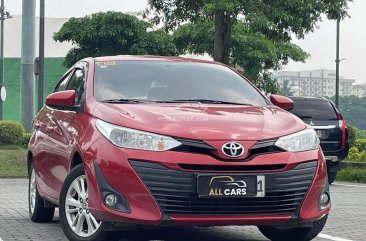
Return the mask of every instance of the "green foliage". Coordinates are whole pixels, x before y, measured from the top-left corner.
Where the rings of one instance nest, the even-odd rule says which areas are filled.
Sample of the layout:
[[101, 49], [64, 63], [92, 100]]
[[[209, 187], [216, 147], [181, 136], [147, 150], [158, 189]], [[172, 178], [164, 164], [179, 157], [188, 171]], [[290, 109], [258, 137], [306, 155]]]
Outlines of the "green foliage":
[[315, 0], [309, 0], [305, 1], [299, 0], [264, 1], [250, 0], [175, 0], [168, 1], [163, 0], [148, 0], [149, 8], [145, 11], [145, 15], [153, 15], [154, 22], [159, 23], [163, 22], [168, 29], [172, 29], [184, 22], [196, 22], [205, 19], [211, 19], [219, 12], [223, 12], [235, 19], [242, 17], [251, 28], [255, 28], [274, 36], [283, 38], [285, 37], [290, 38], [291, 32], [300, 37], [309, 32], [314, 30], [317, 21], [321, 20], [321, 14], [326, 14], [328, 18], [332, 19], [343, 18], [347, 16], [347, 6], [348, 0], [327, 0], [323, 1]]
[[243, 68], [247, 76], [251, 78], [256, 78], [264, 71], [272, 69], [276, 70], [280, 69], [282, 65], [287, 64], [289, 60], [304, 62], [308, 55], [301, 48], [294, 44], [293, 44], [286, 40], [280, 40], [274, 39], [267, 35], [257, 31], [247, 28], [243, 22], [239, 21], [233, 26], [232, 34], [232, 38], [227, 48], [229, 57], [227, 59], [228, 63], [234, 66], [239, 66]]
[[351, 147], [348, 154], [347, 159], [348, 160], [352, 162], [360, 162], [361, 156], [361, 154], [356, 147]]
[[26, 148], [28, 147], [28, 144], [32, 135], [32, 133], [24, 132], [22, 135], [21, 139], [19, 143], [20, 146]]
[[0, 147], [0, 151], [3, 150], [24, 150], [27, 149], [23, 147], [18, 145], [17, 143], [17, 145], [7, 144], [1, 144]]
[[356, 129], [356, 137], [362, 139], [366, 139], [366, 130], [364, 130]]
[[349, 124], [347, 124], [348, 133], [349, 139], [350, 147], [353, 147], [354, 145], [354, 143], [357, 138], [357, 133], [358, 129], [355, 127]]
[[366, 169], [354, 168], [347, 168], [342, 170], [337, 173], [337, 180], [340, 181], [344, 181], [358, 183], [366, 183]]
[[272, 93], [270, 94], [274, 94], [279, 93], [279, 88], [276, 80], [272, 73], [265, 71], [262, 72], [255, 77], [252, 77], [251, 80], [259, 89], [264, 91], [267, 94]]
[[[272, 69], [279, 69], [282, 65], [287, 63], [291, 59], [295, 61], [304, 61], [308, 55], [297, 46], [285, 41], [276, 41], [272, 40], [265, 35], [259, 32], [253, 33], [248, 29], [246, 29], [243, 22], [239, 21], [233, 25], [232, 39], [227, 47], [228, 55], [224, 62], [241, 70], [241, 72], [256, 84], [258, 83], [258, 87], [267, 92], [275, 93], [278, 92], [278, 88], [273, 77], [268, 71]], [[204, 21], [185, 24], [179, 27], [173, 34], [174, 42], [178, 49], [180, 54], [192, 53], [193, 54], [208, 54], [214, 58], [214, 33], [215, 29], [212, 22]]]
[[178, 55], [178, 51], [173, 41], [173, 37], [161, 30], [156, 30], [158, 31], [147, 32], [132, 46], [130, 50], [130, 54], [143, 55], [151, 55], [170, 56], [174, 56]]
[[366, 151], [366, 139], [356, 139], [354, 142], [354, 147], [356, 147], [358, 151]]
[[356, 139], [353, 146], [350, 148], [348, 156], [347, 155], [347, 160], [353, 162], [366, 162], [366, 139]]
[[293, 91], [291, 90], [291, 86], [289, 84], [289, 80], [284, 80], [283, 85], [282, 87], [281, 85], [280, 91], [281, 95], [287, 96], [291, 96], [293, 95]]
[[[346, 120], [346, 122], [362, 130], [366, 130], [366, 97], [358, 98], [360, 97], [354, 96], [346, 96], [342, 97], [342, 95], [339, 99], [339, 109], [343, 116]], [[366, 138], [366, 131], [358, 131], [358, 138]], [[334, 97], [330, 98], [334, 101]]]
[[213, 56], [214, 48], [214, 36], [215, 28], [213, 22], [209, 21], [199, 21], [201, 22], [189, 23], [185, 24], [181, 26], [174, 31], [173, 36], [174, 42], [180, 54], [190, 53], [195, 54], [202, 54], [206, 53]]
[[305, 1], [295, 0], [269, 1], [245, 0], [173, 0], [169, 1], [161, 0], [148, 0], [149, 8], [144, 12], [145, 16], [152, 16], [152, 22], [156, 24], [163, 23], [166, 31], [176, 30], [174, 34], [174, 41], [180, 53], [209, 54], [214, 60], [228, 64], [242, 70], [254, 82], [260, 82], [267, 79], [269, 69], [277, 70], [290, 61], [304, 61], [309, 56], [301, 48], [291, 42], [293, 37], [302, 38], [308, 33], [313, 31], [324, 13], [329, 19], [345, 18], [347, 14], [347, 3], [352, 0], [336, 0], [328, 1], [309, 0]]
[[55, 33], [54, 38], [56, 41], [63, 42], [67, 41], [72, 43], [77, 46], [70, 50], [65, 59], [65, 65], [69, 67], [78, 61], [86, 57], [91, 57], [126, 54], [144, 54], [169, 56], [179, 54], [173, 42], [170, 35], [160, 30], [154, 31], [147, 31], [150, 26], [147, 22], [138, 19], [137, 17], [117, 12], [102, 12], [79, 18], [71, 18], [63, 25], [59, 32]]
[[13, 121], [0, 121], [0, 144], [18, 144], [20, 141], [21, 140], [24, 129], [20, 123]]

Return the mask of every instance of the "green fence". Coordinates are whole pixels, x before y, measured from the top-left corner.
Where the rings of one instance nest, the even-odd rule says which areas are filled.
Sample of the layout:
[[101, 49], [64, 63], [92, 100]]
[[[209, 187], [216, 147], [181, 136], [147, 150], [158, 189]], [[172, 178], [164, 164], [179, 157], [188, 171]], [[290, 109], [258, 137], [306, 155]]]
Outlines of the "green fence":
[[[21, 62], [21, 58], [6, 58], [4, 62], [4, 80], [5, 86], [7, 90], [7, 98], [3, 105], [3, 119], [7, 120], [11, 120], [20, 121], [20, 84]], [[44, 97], [45, 97], [52, 92], [56, 84], [62, 75], [66, 72], [66, 68], [62, 64], [65, 58], [45, 58], [45, 68], [44, 91]], [[35, 96], [35, 104], [37, 104], [37, 99]]]

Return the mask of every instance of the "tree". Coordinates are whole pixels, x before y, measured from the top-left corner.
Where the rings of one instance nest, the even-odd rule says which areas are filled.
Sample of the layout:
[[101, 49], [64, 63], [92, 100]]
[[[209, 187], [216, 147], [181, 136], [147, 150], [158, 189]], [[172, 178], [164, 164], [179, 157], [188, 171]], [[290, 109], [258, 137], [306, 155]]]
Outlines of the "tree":
[[307, 33], [314, 30], [316, 24], [321, 18], [321, 14], [325, 14], [331, 19], [335, 19], [346, 16], [347, 3], [351, 0], [263, 0], [261, 1], [255, 0], [158, 0], [148, 0], [150, 8], [146, 10], [146, 14], [155, 13], [153, 20], [156, 22], [164, 22], [166, 29], [173, 29], [177, 26], [188, 21], [196, 23], [206, 19], [214, 23], [214, 49], [213, 54], [215, 61], [224, 62], [229, 52], [227, 48], [231, 40], [232, 30], [239, 18], [243, 24], [250, 29], [261, 32], [274, 39], [287, 40], [291, 40], [291, 33], [301, 38]]
[[[354, 96], [340, 96], [339, 103], [339, 110], [345, 119], [347, 123], [352, 125], [357, 128], [362, 130], [366, 130], [366, 104], [365, 106], [366, 101], [366, 97], [359, 98], [359, 97], [352, 95]], [[359, 134], [358, 138], [362, 138], [362, 133], [361, 131], [357, 134]], [[330, 98], [334, 101], [335, 97]]]
[[175, 41], [180, 52], [207, 53], [216, 61], [242, 68], [246, 75], [257, 81], [266, 77], [269, 69], [278, 69], [291, 59], [295, 61], [303, 61], [309, 56], [297, 46], [291, 43], [292, 37], [301, 38], [316, 28], [316, 23], [321, 20], [322, 13], [330, 19], [343, 18], [347, 16], [347, 3], [352, 0], [263, 0], [154, 0], [148, 0], [149, 7], [145, 12], [145, 16], [151, 16], [154, 23], [164, 23], [165, 31], [178, 30], [175, 34]]
[[[307, 54], [295, 45], [285, 41], [275, 41], [269, 38], [265, 35], [259, 32], [253, 33], [250, 30], [243, 27], [243, 23], [238, 21], [233, 28], [232, 38], [229, 45], [230, 52], [230, 56], [224, 63], [234, 66], [240, 70], [258, 86], [266, 82], [275, 82], [274, 78], [267, 70], [280, 68], [281, 64], [287, 63], [289, 59], [300, 61], [306, 60]], [[185, 24], [177, 28], [173, 34], [174, 42], [178, 49], [180, 54], [190, 53], [197, 54], [205, 54], [214, 55], [214, 50], [213, 46], [214, 40], [214, 25], [208, 21], [202, 21], [200, 22]], [[275, 88], [274, 83], [266, 84], [271, 89], [263, 89], [269, 92], [278, 92], [278, 88]]]
[[81, 59], [87, 57], [94, 57], [107, 55], [130, 54], [135, 54], [173, 56], [177, 55], [178, 51], [172, 40], [172, 36], [160, 30], [152, 31], [148, 31], [150, 24], [137, 18], [137, 17], [117, 12], [107, 12], [94, 14], [81, 18], [71, 18], [63, 25], [59, 32], [55, 33], [54, 40], [61, 42], [68, 41], [76, 46], [68, 52], [65, 61], [65, 65], [69, 67]]
[[285, 80], [284, 79], [283, 84], [280, 89], [280, 93], [283, 95], [288, 96], [292, 96], [294, 94], [293, 91], [294, 93], [293, 89], [293, 85], [291, 85], [289, 84], [289, 80]]

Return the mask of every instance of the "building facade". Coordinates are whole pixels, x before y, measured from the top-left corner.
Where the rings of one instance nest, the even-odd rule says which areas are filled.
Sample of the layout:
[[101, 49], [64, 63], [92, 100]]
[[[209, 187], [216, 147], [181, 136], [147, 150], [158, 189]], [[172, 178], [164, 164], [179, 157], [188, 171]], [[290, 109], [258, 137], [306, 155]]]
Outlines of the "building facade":
[[[336, 71], [332, 70], [322, 69], [317, 70], [303, 71], [282, 71], [274, 73], [280, 88], [284, 88], [286, 84], [290, 91], [292, 96], [303, 96], [318, 97], [323, 96], [330, 97], [335, 95], [336, 91]], [[353, 94], [353, 85], [356, 81], [353, 79], [347, 79], [340, 75], [340, 86], [339, 90], [341, 96], [348, 96]]]
[[353, 85], [353, 95], [357, 96], [361, 98], [362, 97], [366, 97], [366, 83], [361, 83], [363, 84], [357, 84]]
[[[7, 91], [7, 98], [3, 104], [3, 120], [11, 120], [20, 121], [20, 94], [21, 60], [21, 42], [22, 16], [16, 15], [12, 18], [5, 21], [4, 35], [4, 85]], [[68, 19], [64, 18], [45, 18], [45, 65], [44, 88], [44, 97], [51, 93], [58, 81], [67, 69], [63, 64], [65, 56], [69, 50], [73, 47], [72, 43], [66, 42], [60, 43], [54, 41], [52, 37], [54, 33], [59, 31], [62, 26]], [[39, 17], [36, 20], [36, 31], [35, 35], [36, 39], [35, 53], [38, 57], [38, 38], [39, 34], [38, 30], [39, 22]], [[37, 99], [35, 99], [36, 104]]]

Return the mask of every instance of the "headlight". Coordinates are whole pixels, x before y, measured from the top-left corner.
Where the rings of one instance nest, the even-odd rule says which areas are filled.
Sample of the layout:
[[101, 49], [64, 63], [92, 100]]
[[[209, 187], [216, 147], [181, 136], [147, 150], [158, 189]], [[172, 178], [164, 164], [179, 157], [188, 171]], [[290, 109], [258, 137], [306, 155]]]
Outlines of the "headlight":
[[156, 151], [165, 151], [176, 147], [181, 145], [180, 142], [170, 137], [155, 134], [136, 130], [131, 129], [118, 126], [108, 123], [98, 119], [96, 122], [96, 126], [99, 131], [110, 141], [117, 146], [125, 148], [145, 150]]
[[278, 147], [291, 152], [298, 152], [312, 150], [318, 148], [320, 142], [315, 130], [309, 128], [296, 133], [281, 137], [276, 141], [275, 145]]

